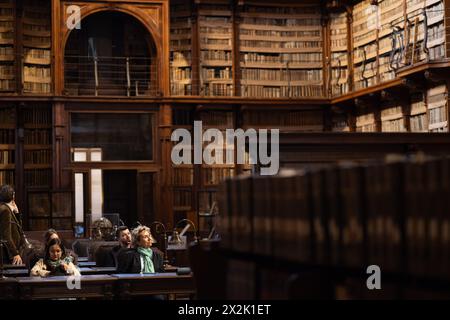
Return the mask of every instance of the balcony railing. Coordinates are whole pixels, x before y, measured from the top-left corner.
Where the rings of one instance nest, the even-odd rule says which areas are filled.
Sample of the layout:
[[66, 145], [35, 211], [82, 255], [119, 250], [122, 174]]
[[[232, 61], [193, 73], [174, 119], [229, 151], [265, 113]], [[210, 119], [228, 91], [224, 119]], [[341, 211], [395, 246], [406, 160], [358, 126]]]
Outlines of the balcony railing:
[[150, 58], [142, 57], [107, 57], [77, 56], [65, 56], [65, 94], [69, 95], [92, 96], [158, 96], [159, 92], [157, 84], [158, 74], [153, 66]]

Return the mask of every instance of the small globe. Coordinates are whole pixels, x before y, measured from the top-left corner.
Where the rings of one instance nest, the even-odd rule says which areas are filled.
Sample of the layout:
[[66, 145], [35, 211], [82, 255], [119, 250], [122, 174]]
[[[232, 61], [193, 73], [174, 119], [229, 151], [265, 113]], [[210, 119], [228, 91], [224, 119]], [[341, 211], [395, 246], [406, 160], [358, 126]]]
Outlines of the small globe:
[[107, 219], [103, 217], [99, 219], [94, 221], [91, 226], [92, 233], [92, 237], [96, 240], [105, 240], [110, 238], [113, 232], [113, 226], [110, 220]]

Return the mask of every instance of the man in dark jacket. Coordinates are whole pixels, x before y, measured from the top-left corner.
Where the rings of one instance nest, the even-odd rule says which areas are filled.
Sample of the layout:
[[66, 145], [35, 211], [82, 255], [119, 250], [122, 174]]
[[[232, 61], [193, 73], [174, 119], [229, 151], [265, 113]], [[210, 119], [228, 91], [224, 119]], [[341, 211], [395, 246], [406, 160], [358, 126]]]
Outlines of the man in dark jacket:
[[9, 185], [3, 185], [0, 190], [0, 240], [4, 240], [5, 247], [3, 249], [3, 261], [7, 263], [18, 264], [22, 264], [22, 259], [20, 255], [20, 250], [23, 244], [23, 237], [20, 223], [16, 215], [18, 213], [18, 209], [15, 203], [15, 193], [13, 188]]
[[117, 267], [118, 263], [117, 263], [119, 252], [123, 250], [131, 248], [131, 234], [127, 226], [122, 226], [117, 229], [116, 233], [116, 237], [120, 243], [114, 246], [110, 245], [103, 245], [99, 247], [95, 252], [95, 262], [98, 267]]
[[163, 272], [163, 254], [157, 249], [151, 248], [153, 241], [154, 241], [149, 228], [145, 226], [137, 226], [132, 232], [132, 244], [133, 248], [129, 249], [124, 249], [119, 252], [118, 259], [118, 264], [117, 271], [120, 273], [148, 273]]

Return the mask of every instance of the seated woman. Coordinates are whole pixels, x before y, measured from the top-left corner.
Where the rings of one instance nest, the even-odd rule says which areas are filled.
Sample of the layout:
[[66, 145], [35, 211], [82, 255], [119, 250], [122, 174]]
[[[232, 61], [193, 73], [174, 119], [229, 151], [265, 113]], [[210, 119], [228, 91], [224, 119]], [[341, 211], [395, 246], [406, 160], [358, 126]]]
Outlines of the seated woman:
[[[47, 230], [44, 236], [44, 243], [39, 245], [35, 245], [35, 248], [31, 251], [30, 251], [25, 260], [25, 263], [29, 271], [40, 259], [45, 257], [45, 247], [48, 242], [53, 239], [58, 239], [62, 241], [57, 232], [57, 231], [51, 228]], [[72, 250], [66, 249], [67, 255], [72, 257], [72, 263], [77, 266], [78, 263], [78, 257]]]
[[120, 273], [148, 273], [163, 272], [163, 256], [160, 251], [151, 247], [154, 241], [149, 228], [145, 226], [139, 226], [132, 230], [132, 244], [133, 248], [129, 249], [124, 249], [119, 252], [118, 259], [118, 264], [117, 271]]
[[69, 275], [80, 276], [80, 272], [73, 263], [73, 259], [71, 256], [67, 255], [63, 244], [58, 238], [54, 238], [49, 241], [46, 245], [44, 258], [39, 260], [34, 266], [31, 270], [30, 275], [33, 276], [39, 276], [43, 277], [52, 276]]

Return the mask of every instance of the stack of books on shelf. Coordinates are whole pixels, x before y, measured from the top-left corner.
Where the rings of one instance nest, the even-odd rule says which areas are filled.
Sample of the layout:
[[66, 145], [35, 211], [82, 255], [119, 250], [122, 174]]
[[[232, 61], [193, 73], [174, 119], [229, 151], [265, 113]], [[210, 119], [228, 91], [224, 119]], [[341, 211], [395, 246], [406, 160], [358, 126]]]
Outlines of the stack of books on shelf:
[[383, 101], [381, 104], [381, 132], [402, 132], [406, 131], [404, 120], [404, 116], [402, 106], [397, 102], [388, 100], [390, 101]]
[[354, 69], [354, 90], [360, 90], [377, 84], [377, 78], [378, 74], [377, 69], [377, 63], [376, 59], [378, 54], [377, 50], [378, 46], [376, 41], [378, 30], [380, 26], [380, 12], [377, 5], [371, 5], [371, 0], [365, 0], [356, 4], [353, 8], [353, 21], [352, 25], [353, 33], [353, 49], [354, 55], [353, 59]]
[[2, 0], [0, 3], [0, 92], [12, 92], [16, 90], [15, 75], [15, 6], [15, 2], [11, 0]]
[[14, 180], [15, 158], [15, 132], [16, 120], [15, 109], [12, 107], [5, 107], [0, 110], [0, 184], [10, 184], [14, 185], [15, 179]]
[[376, 12], [378, 27], [379, 59], [379, 68], [380, 82], [388, 81], [395, 78], [395, 73], [391, 65], [391, 53], [393, 49], [392, 44], [393, 33], [396, 27], [403, 27], [404, 19], [404, 1], [392, 0], [387, 0], [385, 1], [379, 2], [378, 7]]
[[243, 115], [243, 126], [246, 128], [257, 128], [280, 129], [280, 130], [314, 132], [312, 131], [321, 132], [324, 128], [324, 119], [323, 110], [312, 110], [290, 111], [283, 111], [281, 110], [275, 113], [268, 111], [261, 111], [255, 112], [245, 112]]
[[429, 59], [433, 60], [445, 58], [445, 35], [446, 37], [445, 28], [445, 5], [443, 0], [425, 0], [425, 10], [427, 18], [426, 30], [428, 55]]
[[170, 72], [171, 94], [183, 96], [186, 95], [192, 95], [192, 37], [191, 4], [184, 1], [179, 2], [171, 2], [170, 9], [170, 16], [171, 20], [170, 29]]
[[331, 69], [331, 78], [330, 84], [332, 96], [342, 95], [348, 92], [348, 51], [347, 12], [343, 12], [339, 13], [334, 13], [330, 14], [330, 37], [331, 45], [330, 43], [331, 57], [330, 61]]
[[37, 0], [24, 0], [23, 19], [23, 87], [25, 93], [49, 94], [51, 91], [52, 80], [51, 71], [51, 7], [49, 1]]
[[427, 94], [427, 103], [429, 122], [428, 127], [430, 132], [435, 132], [448, 131], [448, 90], [447, 85], [443, 84], [441, 85], [435, 86], [428, 89]]
[[425, 100], [425, 94], [422, 92], [416, 92], [411, 94], [411, 98], [410, 121], [410, 132], [428, 132], [427, 110]]
[[230, 96], [234, 95], [233, 82], [232, 61], [233, 43], [233, 21], [232, 6], [230, 1], [226, 0], [216, 0], [212, 2], [208, 1], [200, 1], [198, 9], [200, 60], [200, 94], [206, 96]]
[[279, 98], [290, 97], [318, 97], [323, 96], [323, 75], [322, 70], [323, 66], [322, 57], [323, 46], [320, 5], [312, 3], [304, 3], [292, 5], [280, 6], [250, 2], [243, 7], [240, 13], [239, 36], [240, 65], [241, 73], [241, 90], [242, 96], [253, 97]]
[[375, 115], [373, 111], [369, 108], [359, 108], [357, 112], [356, 119], [356, 132], [376, 132], [377, 130]]
[[450, 217], [444, 213], [448, 210], [450, 158], [426, 158], [418, 156], [385, 162], [381, 161], [361, 164], [349, 163], [314, 170], [286, 171], [272, 177], [251, 176], [229, 179], [220, 185], [219, 198], [219, 218], [218, 225], [221, 236], [221, 247], [234, 254], [229, 258], [230, 268], [237, 268], [236, 260], [240, 262], [239, 270], [246, 270], [245, 277], [231, 275], [229, 279], [230, 291], [236, 281], [242, 285], [244, 292], [254, 293], [254, 286], [264, 286], [264, 280], [248, 277], [255, 268], [271, 268], [273, 274], [279, 265], [291, 266], [290, 270], [299, 270], [297, 266], [312, 267], [328, 275], [339, 275], [332, 280], [336, 286], [345, 276], [360, 281], [368, 265], [377, 265], [390, 280], [385, 280], [407, 289], [414, 285], [428, 281], [450, 281], [448, 270], [450, 263], [449, 247]]
[[23, 119], [24, 135], [24, 170], [25, 168], [24, 178], [26, 186], [31, 188], [36, 187], [41, 187], [50, 188], [52, 183], [52, 111], [51, 106], [44, 104], [36, 104], [34, 105], [21, 108], [21, 114]]

